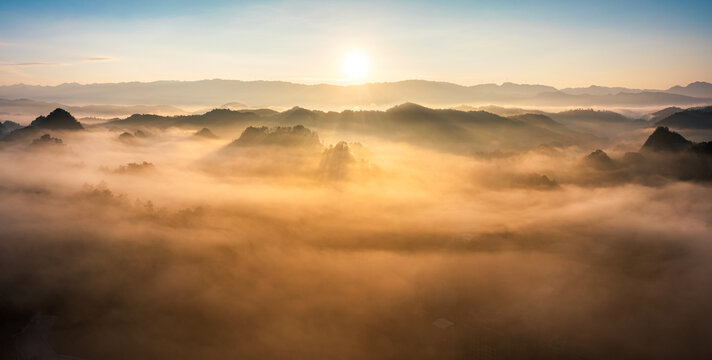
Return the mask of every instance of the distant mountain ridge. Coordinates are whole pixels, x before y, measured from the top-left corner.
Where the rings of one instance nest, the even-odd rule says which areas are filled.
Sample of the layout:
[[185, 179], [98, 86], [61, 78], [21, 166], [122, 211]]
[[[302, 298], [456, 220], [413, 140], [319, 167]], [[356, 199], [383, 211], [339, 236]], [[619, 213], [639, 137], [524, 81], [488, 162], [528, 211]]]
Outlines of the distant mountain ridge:
[[0, 86], [0, 98], [12, 99], [25, 98], [48, 102], [108, 104], [113, 105], [144, 105], [167, 104], [174, 106], [214, 106], [218, 104], [243, 104], [253, 107], [290, 107], [297, 105], [323, 109], [390, 106], [405, 102], [413, 102], [431, 105], [448, 106], [470, 103], [569, 106], [615, 105], [638, 106], [707, 105], [712, 104], [712, 84], [704, 82], [695, 82], [684, 87], [676, 86], [666, 90], [644, 90], [615, 87], [611, 88], [596, 86], [577, 88], [557, 89], [551, 86], [507, 83], [466, 86], [445, 82], [411, 80], [353, 85], [337, 85], [323, 84], [309, 85], [278, 81], [248, 81], [215, 79], [194, 81], [165, 81], [89, 84], [85, 85], [73, 83], [54, 86], [14, 85]]
[[705, 82], [694, 82], [684, 87], [680, 86], [673, 86], [665, 92], [688, 96], [697, 97], [703, 97], [707, 98], [712, 97], [712, 84]]
[[712, 129], [712, 106], [708, 107], [694, 108], [678, 111], [656, 122], [656, 126], [661, 126], [670, 127], [678, 129]]
[[65, 109], [77, 117], [94, 116], [106, 118], [127, 116], [136, 113], [150, 113], [162, 115], [181, 115], [188, 114], [188, 112], [173, 106], [165, 105], [89, 105], [73, 106], [53, 101], [41, 101], [22, 98], [11, 100], [0, 97], [0, 118], [5, 118], [26, 123], [40, 113], [48, 113], [54, 109], [59, 108]]

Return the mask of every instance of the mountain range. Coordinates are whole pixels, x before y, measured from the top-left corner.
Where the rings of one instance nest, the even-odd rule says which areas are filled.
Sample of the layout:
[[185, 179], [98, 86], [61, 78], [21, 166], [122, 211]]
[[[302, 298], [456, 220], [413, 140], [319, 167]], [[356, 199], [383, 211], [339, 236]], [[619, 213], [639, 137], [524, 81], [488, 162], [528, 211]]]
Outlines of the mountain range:
[[[411, 103], [406, 103], [384, 110], [328, 112], [297, 107], [281, 112], [266, 109], [256, 110], [238, 110], [217, 109], [201, 115], [173, 116], [141, 115], [137, 114], [124, 119], [117, 119], [98, 126], [119, 130], [132, 131], [142, 128], [161, 128], [176, 127], [194, 129], [208, 128], [220, 134], [241, 131], [250, 126], [262, 126], [279, 127], [302, 125], [316, 130], [334, 134], [345, 133], [358, 133], [421, 146], [436, 147], [444, 150], [469, 153], [490, 151], [494, 149], [509, 150], [522, 150], [549, 143], [574, 144], [596, 140], [594, 136], [572, 129], [544, 114], [534, 114], [506, 117], [483, 111], [462, 111], [451, 109], [434, 109]], [[591, 116], [609, 116], [605, 113], [591, 111]], [[562, 116], [563, 122], [570, 118], [572, 123], [578, 120], [572, 117]], [[624, 122], [632, 124], [633, 120], [622, 118]]]
[[[683, 109], [669, 108], [657, 112], [656, 116], [670, 115], [656, 122], [628, 118], [616, 112], [587, 109], [579, 109], [550, 113], [539, 111], [508, 114], [497, 114], [481, 110], [435, 109], [412, 103], [404, 103], [385, 110], [345, 110], [340, 112], [313, 110], [297, 107], [281, 112], [269, 109], [239, 110], [217, 109], [198, 115], [163, 116], [152, 114], [136, 114], [123, 118], [119, 118], [89, 126], [107, 128], [127, 132], [121, 136], [134, 138], [131, 132], [143, 134], [142, 129], [165, 129], [174, 127], [197, 130], [196, 136], [207, 138], [216, 138], [211, 129], [228, 135], [252, 126], [265, 130], [265, 126], [280, 127], [306, 126], [333, 134], [346, 133], [358, 133], [421, 146], [436, 147], [443, 150], [470, 153], [484, 153], [495, 150], [514, 151], [528, 149], [545, 144], [578, 145], [585, 143], [600, 143], [619, 134], [655, 126], [669, 126], [673, 128], [710, 129], [712, 107]], [[19, 125], [11, 122], [2, 123], [0, 138], [6, 142], [31, 137], [43, 130], [80, 130], [85, 127], [64, 109], [57, 108], [48, 115], [37, 117], [29, 126], [18, 130]]]
[[414, 102], [435, 106], [451, 106], [463, 104], [493, 104], [555, 106], [660, 106], [683, 105], [687, 107], [712, 104], [712, 84], [705, 82], [695, 82], [685, 86], [675, 86], [668, 89], [649, 90], [593, 86], [585, 88], [570, 88], [560, 89], [550, 86], [507, 83], [466, 86], [451, 83], [420, 80], [412, 80], [354, 85], [337, 85], [323, 84], [309, 85], [277, 81], [247, 81], [214, 79], [194, 81], [165, 81], [89, 84], [68, 83], [55, 86], [17, 85], [0, 86], [0, 99], [28, 99], [47, 102], [61, 102], [67, 104], [146, 105], [166, 104], [165, 112], [179, 113], [180, 109], [170, 108], [176, 106], [197, 108], [219, 104], [238, 102], [250, 107], [278, 107], [287, 108], [297, 105], [314, 108], [337, 109], [360, 107], [382, 108], [405, 102]]

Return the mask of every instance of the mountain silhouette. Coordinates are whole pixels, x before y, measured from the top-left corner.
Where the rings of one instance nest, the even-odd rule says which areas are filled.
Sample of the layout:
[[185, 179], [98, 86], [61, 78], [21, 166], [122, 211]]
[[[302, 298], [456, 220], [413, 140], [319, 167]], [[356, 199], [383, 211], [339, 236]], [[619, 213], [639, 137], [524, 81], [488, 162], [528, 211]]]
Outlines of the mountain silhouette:
[[602, 150], [598, 149], [588, 155], [584, 158], [584, 162], [590, 166], [596, 169], [601, 170], [612, 170], [617, 167], [615, 162]]
[[9, 114], [28, 115], [32, 115], [48, 113], [57, 108], [61, 108], [73, 114], [76, 118], [89, 117], [109, 118], [114, 117], [125, 117], [137, 113], [148, 113], [166, 115], [175, 115], [188, 114], [188, 112], [179, 108], [168, 105], [101, 105], [97, 104], [87, 105], [70, 105], [58, 102], [50, 102], [27, 99], [28, 98], [17, 99], [11, 94], [5, 94], [14, 98], [8, 99], [0, 98], [0, 110]]
[[673, 86], [665, 92], [688, 96], [706, 98], [712, 98], [712, 84], [705, 82], [701, 82], [699, 81], [691, 83], [684, 87], [682, 86]]
[[7, 121], [1, 122], [0, 123], [0, 138], [14, 131], [23, 127], [23, 126], [15, 122], [8, 120]]
[[524, 122], [537, 126], [542, 127], [549, 129], [567, 129], [563, 124], [557, 122], [550, 117], [543, 114], [539, 114], [525, 113], [527, 114], [516, 115], [508, 117], [514, 119]]
[[[241, 110], [218, 109], [214, 109], [203, 114], [171, 116], [163, 116], [151, 114], [134, 114], [124, 119], [120, 119], [112, 120], [105, 124], [106, 127], [123, 129], [141, 127], [154, 127], [158, 128], [179, 127], [200, 127], [220, 128], [234, 126], [243, 126], [259, 120], [260, 116], [255, 113], [260, 110], [251, 111]], [[275, 113], [268, 109], [265, 113], [270, 114]]]
[[547, 116], [573, 130], [601, 136], [611, 137], [623, 132], [648, 127], [649, 123], [643, 120], [629, 118], [621, 114], [611, 111], [588, 109], [576, 109], [553, 113], [546, 113]]
[[166, 104], [174, 106], [214, 106], [218, 104], [228, 104], [240, 98], [240, 104], [252, 107], [290, 107], [296, 104], [307, 107], [322, 108], [338, 108], [360, 106], [386, 106], [406, 102], [414, 102], [447, 106], [458, 103], [519, 104], [534, 105], [567, 106], [653, 105], [658, 106], [683, 105], [693, 106], [712, 103], [712, 95], [696, 89], [705, 85], [690, 85], [686, 88], [662, 90], [644, 90], [617, 88], [603, 89], [596, 86], [585, 90], [569, 89], [561, 92], [552, 86], [506, 83], [465, 86], [446, 82], [415, 80], [354, 85], [335, 85], [323, 84], [309, 85], [277, 81], [247, 81], [214, 79], [194, 81], [169, 81], [91, 84], [64, 84], [57, 86], [0, 86], [0, 98], [24, 98], [58, 103], [131, 104]]
[[692, 108], [674, 113], [656, 123], [655, 125], [680, 129], [712, 129], [712, 106], [699, 108]]
[[46, 116], [39, 116], [30, 124], [39, 128], [53, 130], [84, 130], [83, 126], [68, 112], [60, 108], [57, 108], [45, 117]]
[[57, 148], [65, 146], [62, 140], [58, 138], [53, 137], [49, 134], [45, 134], [40, 137], [32, 141], [31, 146], [35, 148]]
[[0, 138], [0, 141], [7, 142], [15, 142], [28, 141], [32, 139], [42, 135], [46, 131], [35, 126], [30, 125], [13, 131]]
[[230, 147], [274, 146], [289, 147], [322, 147], [321, 143], [317, 134], [309, 129], [301, 125], [297, 125], [292, 127], [277, 127], [273, 128], [263, 127], [249, 127], [245, 129], [239, 138], [227, 146]]
[[669, 127], [662, 127], [657, 128], [648, 138], [641, 148], [641, 151], [666, 152], [680, 152], [690, 147], [693, 143], [678, 133], [669, 130]]
[[707, 141], [709, 142], [702, 142], [693, 144], [688, 150], [689, 151], [696, 154], [703, 155], [712, 155], [712, 141]]
[[[327, 112], [296, 107], [282, 112], [252, 110], [246, 111], [214, 110], [202, 115], [178, 116], [133, 115], [125, 119], [112, 120], [101, 126], [128, 131], [138, 128], [156, 127], [160, 128], [175, 127], [219, 129], [226, 132], [240, 130], [250, 127], [292, 127], [300, 125], [319, 131], [342, 133], [357, 133], [415, 145], [433, 147], [452, 152], [478, 152], [496, 149], [517, 150], [529, 149], [546, 143], [580, 144], [593, 139], [590, 135], [569, 129], [559, 121], [551, 118], [531, 116], [516, 118], [508, 118], [484, 111], [463, 111], [451, 109], [433, 109], [413, 103], [405, 103], [383, 111], [357, 111]], [[591, 116], [617, 116], [622, 124], [628, 127], [636, 127], [631, 120], [615, 113], [589, 112], [580, 115], [581, 119]]]
[[247, 105], [237, 102], [230, 102], [222, 105], [218, 108], [224, 109], [233, 110], [241, 110], [247, 108]]
[[678, 107], [672, 106], [674, 107], [668, 107], [658, 111], [652, 113], [651, 112], [649, 121], [654, 122], [656, 122], [666, 118], [674, 114], [684, 110], [684, 109]]
[[617, 94], [623, 92], [643, 92], [643, 90], [637, 89], [632, 89], [621, 87], [608, 87], [592, 85], [588, 87], [570, 88], [565, 88], [560, 90], [561, 92], [573, 95], [612, 95]]
[[202, 128], [202, 129], [195, 133], [194, 136], [207, 139], [217, 139], [218, 137], [211, 131], [207, 128]]
[[13, 131], [22, 128], [23, 126], [15, 122], [7, 120], [3, 124], [6, 129], [10, 131]]

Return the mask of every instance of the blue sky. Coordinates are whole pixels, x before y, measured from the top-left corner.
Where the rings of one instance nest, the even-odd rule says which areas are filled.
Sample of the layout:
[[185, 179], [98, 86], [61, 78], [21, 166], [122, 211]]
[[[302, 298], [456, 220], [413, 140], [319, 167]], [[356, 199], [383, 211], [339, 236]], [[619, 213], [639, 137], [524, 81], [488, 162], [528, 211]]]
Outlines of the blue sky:
[[[111, 82], [119, 81], [188, 80], [211, 78], [282, 80], [309, 83], [343, 83], [373, 81], [391, 81], [416, 78], [470, 84], [493, 82], [543, 83], [558, 86], [616, 85], [643, 88], [662, 88], [698, 80], [712, 81], [712, 26], [707, 19], [712, 12], [711, 1], [437, 1], [380, 2], [272, 1], [6, 1], [0, 2], [0, 83], [41, 84]], [[344, 57], [356, 51], [368, 59], [368, 75], [359, 79], [346, 79], [342, 67]]]

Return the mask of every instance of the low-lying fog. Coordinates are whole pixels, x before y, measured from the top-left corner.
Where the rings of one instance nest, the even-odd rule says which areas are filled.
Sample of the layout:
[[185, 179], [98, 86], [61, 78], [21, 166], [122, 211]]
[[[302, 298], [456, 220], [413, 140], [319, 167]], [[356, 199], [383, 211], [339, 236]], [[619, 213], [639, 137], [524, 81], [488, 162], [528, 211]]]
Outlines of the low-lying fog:
[[[704, 182], [601, 175], [587, 166], [584, 158], [595, 149], [584, 145], [545, 146], [505, 154], [476, 156], [355, 133], [310, 130], [296, 143], [291, 141], [295, 128], [284, 129], [284, 134], [258, 128], [251, 137], [215, 131], [216, 139], [193, 136], [198, 129], [144, 129], [146, 135], [119, 140], [121, 132], [98, 127], [78, 132], [51, 132], [64, 143], [6, 147], [0, 150], [0, 305], [5, 325], [3, 336], [21, 329], [33, 313], [57, 316], [49, 341], [57, 353], [88, 359], [276, 359], [613, 358], [636, 359], [708, 358], [712, 356], [710, 311], [712, 268], [712, 189]], [[639, 148], [653, 129], [638, 129], [622, 135], [605, 149], [613, 160]]]

